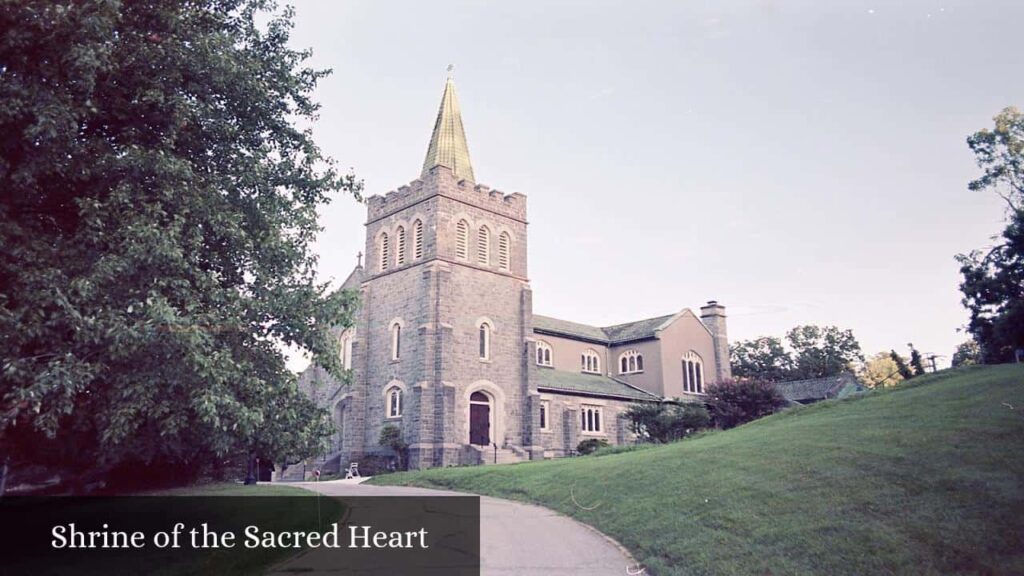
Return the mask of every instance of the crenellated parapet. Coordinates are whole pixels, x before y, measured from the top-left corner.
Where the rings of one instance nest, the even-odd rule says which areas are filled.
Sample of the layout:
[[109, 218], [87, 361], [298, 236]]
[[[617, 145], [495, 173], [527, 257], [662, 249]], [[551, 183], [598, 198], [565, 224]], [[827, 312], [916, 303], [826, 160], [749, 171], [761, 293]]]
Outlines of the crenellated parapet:
[[424, 176], [383, 195], [375, 195], [367, 198], [368, 214], [368, 223], [395, 213], [435, 195], [440, 195], [505, 216], [525, 222], [527, 213], [527, 197], [520, 193], [507, 193], [491, 189], [486, 185], [474, 183], [464, 179], [457, 179], [449, 168], [442, 166], [435, 166]]

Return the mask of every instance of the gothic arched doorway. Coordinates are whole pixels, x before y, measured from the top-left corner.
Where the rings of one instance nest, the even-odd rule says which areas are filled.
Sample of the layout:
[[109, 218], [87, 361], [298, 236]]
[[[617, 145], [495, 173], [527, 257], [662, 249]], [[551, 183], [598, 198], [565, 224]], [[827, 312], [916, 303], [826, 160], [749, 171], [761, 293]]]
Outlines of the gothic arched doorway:
[[475, 445], [488, 446], [491, 444], [491, 399], [484, 392], [476, 391], [470, 397], [470, 443]]

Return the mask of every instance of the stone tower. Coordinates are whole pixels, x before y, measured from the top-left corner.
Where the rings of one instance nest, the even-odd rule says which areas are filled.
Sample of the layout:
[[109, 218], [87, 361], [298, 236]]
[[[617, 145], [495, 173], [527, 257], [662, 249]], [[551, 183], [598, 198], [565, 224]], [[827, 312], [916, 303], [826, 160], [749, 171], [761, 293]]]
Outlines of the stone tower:
[[528, 392], [525, 346], [532, 324], [531, 294], [527, 272], [526, 197], [520, 194], [504, 194], [475, 183], [454, 83], [448, 77], [420, 178], [385, 195], [368, 197], [365, 279], [361, 286], [360, 316], [353, 345], [353, 385], [344, 400], [344, 448], [350, 458], [377, 451], [380, 431], [386, 425], [398, 426], [410, 447], [409, 462], [411, 468], [453, 465], [480, 459], [470, 452], [488, 447], [515, 448], [523, 446], [528, 423], [522, 411]]

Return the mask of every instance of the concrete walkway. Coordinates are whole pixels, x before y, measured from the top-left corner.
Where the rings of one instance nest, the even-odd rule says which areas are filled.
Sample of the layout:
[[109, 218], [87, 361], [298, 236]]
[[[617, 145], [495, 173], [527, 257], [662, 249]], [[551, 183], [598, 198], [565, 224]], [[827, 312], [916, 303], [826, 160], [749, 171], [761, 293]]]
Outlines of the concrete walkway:
[[[491, 497], [481, 497], [481, 575], [486, 576], [527, 575], [557, 575], [618, 576], [641, 573], [638, 567], [622, 548], [592, 528], [545, 508]], [[372, 486], [349, 480], [292, 484], [328, 495], [347, 496], [441, 496], [462, 495], [452, 492], [410, 487]], [[302, 555], [276, 568], [271, 574], [325, 573], [315, 567], [314, 553]]]

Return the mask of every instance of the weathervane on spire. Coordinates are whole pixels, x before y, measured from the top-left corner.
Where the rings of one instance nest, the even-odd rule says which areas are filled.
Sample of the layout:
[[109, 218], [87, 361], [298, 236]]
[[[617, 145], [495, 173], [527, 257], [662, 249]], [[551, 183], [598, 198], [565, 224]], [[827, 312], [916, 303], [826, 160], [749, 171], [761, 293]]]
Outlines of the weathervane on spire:
[[454, 65], [452, 64], [448, 64], [446, 69], [447, 71], [448, 78], [452, 78], [453, 76]]

